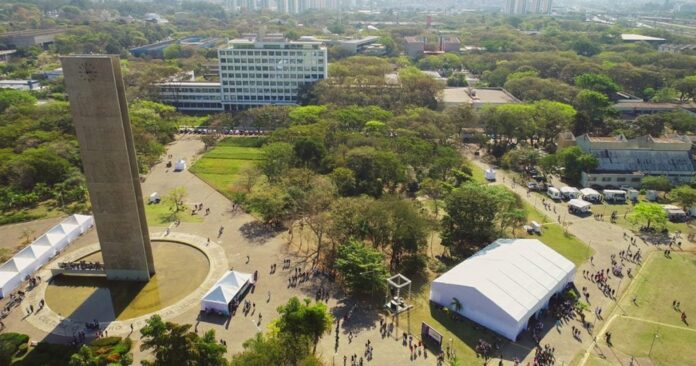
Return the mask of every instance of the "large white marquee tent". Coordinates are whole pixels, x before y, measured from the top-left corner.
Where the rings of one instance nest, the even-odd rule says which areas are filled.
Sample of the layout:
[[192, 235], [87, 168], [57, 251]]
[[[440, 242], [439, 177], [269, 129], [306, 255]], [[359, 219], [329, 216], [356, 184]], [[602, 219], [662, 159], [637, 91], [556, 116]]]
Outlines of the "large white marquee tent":
[[234, 271], [227, 271], [221, 278], [201, 299], [201, 311], [213, 311], [229, 315], [230, 312], [229, 305], [235, 298], [239, 294], [244, 291], [251, 282], [252, 276], [251, 274]]
[[546, 307], [551, 297], [562, 290], [574, 279], [575, 265], [537, 239], [499, 239], [436, 279], [431, 286], [430, 301], [449, 308], [456, 298], [461, 305], [460, 314], [514, 341], [526, 327], [530, 318], [541, 309]]
[[11, 259], [0, 266], [0, 298], [5, 297], [15, 289], [23, 280], [49, 261], [54, 256], [64, 249], [69, 244], [92, 227], [94, 223], [93, 217], [88, 215], [80, 215], [76, 214], [69, 217], [46, 232], [29, 245], [17, 253]]

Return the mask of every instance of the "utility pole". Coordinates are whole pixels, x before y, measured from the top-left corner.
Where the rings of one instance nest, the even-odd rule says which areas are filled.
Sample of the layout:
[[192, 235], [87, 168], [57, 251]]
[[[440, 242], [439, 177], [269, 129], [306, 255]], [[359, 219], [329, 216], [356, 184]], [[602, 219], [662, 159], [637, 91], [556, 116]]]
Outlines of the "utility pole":
[[656, 329], [654, 335], [650, 348], [649, 352], [648, 357], [651, 358], [651, 353], [656, 340], [659, 336], [659, 331], [660, 330]]

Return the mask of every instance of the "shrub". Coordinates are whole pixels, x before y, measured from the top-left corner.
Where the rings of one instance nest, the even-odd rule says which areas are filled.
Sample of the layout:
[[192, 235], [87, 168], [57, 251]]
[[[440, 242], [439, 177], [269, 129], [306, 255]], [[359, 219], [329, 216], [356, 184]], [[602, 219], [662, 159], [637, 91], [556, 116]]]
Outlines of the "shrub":
[[22, 343], [24, 344], [20, 344], [15, 355], [15, 357], [20, 357], [27, 353], [28, 349], [28, 344], [26, 343]]
[[122, 337], [113, 336], [111, 337], [106, 337], [100, 338], [93, 340], [90, 344], [93, 348], [108, 347], [112, 347], [116, 345], [122, 341]]

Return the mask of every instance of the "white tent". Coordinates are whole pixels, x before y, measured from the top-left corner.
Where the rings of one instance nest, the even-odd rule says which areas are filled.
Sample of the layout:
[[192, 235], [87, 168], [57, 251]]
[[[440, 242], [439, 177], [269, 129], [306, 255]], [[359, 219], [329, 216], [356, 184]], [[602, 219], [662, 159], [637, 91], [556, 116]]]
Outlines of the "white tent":
[[571, 211], [585, 213], [590, 212], [592, 204], [589, 202], [583, 200], [577, 199], [571, 199], [568, 203], [569, 207]]
[[239, 294], [249, 285], [252, 275], [250, 274], [234, 271], [227, 271], [221, 278], [203, 297], [201, 300], [201, 311], [214, 311], [229, 315], [229, 305], [235, 298]]
[[582, 198], [588, 201], [592, 201], [596, 202], [601, 201], [602, 197], [600, 193], [595, 190], [591, 188], [584, 188], [580, 190], [580, 191], [582, 195]]
[[532, 316], [547, 305], [551, 297], [562, 290], [574, 279], [575, 265], [537, 239], [499, 239], [436, 279], [431, 286], [430, 301], [450, 308], [455, 298], [462, 305], [458, 312], [462, 315], [514, 341], [525, 327]]
[[50, 260], [50, 258], [62, 250], [79, 236], [88, 230], [94, 223], [93, 217], [86, 215], [72, 215], [42, 235], [31, 244], [14, 255], [12, 259], [0, 266], [0, 297], [4, 297], [16, 288], [26, 277], [30, 276], [39, 268]]
[[496, 173], [495, 169], [491, 168], [490, 168], [485, 171], [485, 179], [489, 181], [496, 181]]
[[568, 186], [560, 187], [560, 191], [564, 198], [573, 199], [579, 198], [581, 194], [579, 190], [577, 188]]

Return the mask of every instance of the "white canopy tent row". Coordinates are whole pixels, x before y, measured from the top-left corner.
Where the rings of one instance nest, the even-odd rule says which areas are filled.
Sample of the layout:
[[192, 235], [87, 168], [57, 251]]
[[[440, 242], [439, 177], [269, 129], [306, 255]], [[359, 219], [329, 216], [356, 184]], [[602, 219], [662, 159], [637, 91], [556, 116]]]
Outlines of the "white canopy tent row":
[[23, 249], [16, 254], [9, 260], [0, 266], [0, 298], [5, 297], [19, 286], [23, 280], [30, 276], [53, 257], [64, 249], [68, 245], [91, 228], [94, 224], [94, 220], [92, 216], [75, 214], [67, 218], [47, 231], [28, 246]]
[[234, 271], [227, 271], [218, 281], [201, 299], [201, 311], [207, 312], [211, 311], [229, 316], [230, 312], [230, 304], [234, 301], [239, 299], [248, 289], [252, 282], [252, 276], [251, 274]]
[[601, 202], [602, 198], [602, 195], [597, 191], [591, 188], [584, 188], [580, 190], [581, 196], [582, 194], [582, 199], [583, 199], [587, 201], [597, 203], [597, 202]]
[[[438, 278], [431, 284], [430, 301], [448, 308], [477, 323], [513, 341], [517, 339], [519, 335], [526, 327], [531, 317], [547, 306], [552, 296], [564, 290], [568, 284], [573, 282], [575, 271], [575, 265], [537, 239], [499, 239], [478, 252]], [[458, 309], [452, 309], [452, 304], [458, 304]]]

